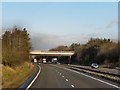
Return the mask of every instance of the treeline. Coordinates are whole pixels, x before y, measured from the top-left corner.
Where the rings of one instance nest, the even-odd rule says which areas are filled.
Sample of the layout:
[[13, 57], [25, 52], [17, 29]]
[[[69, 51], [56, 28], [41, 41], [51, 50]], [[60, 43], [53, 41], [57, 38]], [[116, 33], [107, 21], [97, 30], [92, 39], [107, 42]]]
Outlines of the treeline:
[[49, 51], [70, 51], [70, 48], [66, 46], [58, 46], [58, 47], [50, 49]]
[[[59, 47], [52, 49], [52, 50], [56, 49], [60, 51], [65, 51], [66, 51], [67, 48], [67, 52], [68, 51], [75, 51], [75, 53], [72, 57], [72, 63], [76, 64], [85, 65], [91, 65], [91, 63], [97, 63], [103, 65], [107, 65], [109, 67], [110, 65], [110, 67], [114, 66], [112, 67], [116, 66], [120, 66], [120, 61], [118, 47], [118, 43], [114, 43], [109, 39], [104, 39], [106, 38], [102, 39], [96, 38], [92, 38], [85, 44], [80, 45], [79, 43], [75, 43], [71, 44], [71, 46], [70, 47], [64, 46], [59, 46]], [[60, 47], [65, 47], [64, 48], [66, 49], [63, 50], [64, 49], [60, 50]]]
[[24, 62], [25, 61], [29, 60], [29, 52], [31, 48], [31, 45], [29, 35], [26, 29], [25, 28], [22, 30], [16, 28], [11, 31], [6, 31], [2, 36], [2, 64], [12, 66], [18, 65]]
[[92, 39], [92, 38], [86, 43], [88, 44], [78, 46], [75, 50], [75, 53], [73, 57], [74, 58], [73, 63], [77, 63], [83, 65], [91, 65], [91, 63], [97, 63], [103, 65], [107, 65], [108, 67], [110, 66], [111, 68], [111, 66], [115, 67], [113, 66], [118, 66], [120, 65], [120, 61], [118, 47], [118, 43], [114, 43], [109, 40], [111, 39], [102, 39], [96, 38], [98, 39]]

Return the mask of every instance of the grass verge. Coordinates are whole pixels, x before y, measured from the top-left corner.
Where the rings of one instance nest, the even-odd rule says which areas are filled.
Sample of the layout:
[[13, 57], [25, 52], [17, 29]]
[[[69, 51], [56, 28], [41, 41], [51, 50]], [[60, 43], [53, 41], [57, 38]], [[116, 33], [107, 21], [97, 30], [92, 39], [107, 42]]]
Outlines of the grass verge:
[[31, 64], [32, 63], [26, 62], [22, 65], [14, 67], [16, 68], [10, 68], [12, 67], [2, 65], [2, 88], [17, 88], [21, 85], [35, 72], [36, 68], [36, 66]]

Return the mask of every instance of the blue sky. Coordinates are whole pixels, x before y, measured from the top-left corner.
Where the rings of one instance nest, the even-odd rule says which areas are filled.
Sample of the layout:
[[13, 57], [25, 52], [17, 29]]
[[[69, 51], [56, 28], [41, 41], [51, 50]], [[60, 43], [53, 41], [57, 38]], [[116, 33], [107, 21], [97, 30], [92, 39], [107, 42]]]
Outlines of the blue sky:
[[54, 47], [61, 45], [68, 45], [68, 46], [72, 43], [79, 43], [83, 44], [87, 42], [90, 38], [90, 37], [97, 38], [110, 38], [113, 40], [117, 40], [118, 38], [118, 29], [117, 25], [118, 19], [118, 3], [116, 2], [67, 2], [18, 2], [4, 2], [2, 5], [2, 13], [3, 17], [2, 18], [3, 24], [3, 28], [10, 28], [14, 26], [15, 25], [22, 27], [26, 27], [27, 28], [29, 33], [30, 33], [31, 41], [35, 50], [47, 50]]

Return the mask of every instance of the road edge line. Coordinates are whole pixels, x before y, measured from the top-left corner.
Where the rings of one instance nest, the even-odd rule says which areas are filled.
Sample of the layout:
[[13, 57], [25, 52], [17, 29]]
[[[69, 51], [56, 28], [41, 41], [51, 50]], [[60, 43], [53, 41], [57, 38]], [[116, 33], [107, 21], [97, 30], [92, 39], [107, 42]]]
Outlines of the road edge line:
[[39, 71], [35, 77], [32, 81], [27, 87], [25, 90], [28, 90], [30, 88], [37, 78], [41, 71], [41, 68], [38, 64], [39, 70]]

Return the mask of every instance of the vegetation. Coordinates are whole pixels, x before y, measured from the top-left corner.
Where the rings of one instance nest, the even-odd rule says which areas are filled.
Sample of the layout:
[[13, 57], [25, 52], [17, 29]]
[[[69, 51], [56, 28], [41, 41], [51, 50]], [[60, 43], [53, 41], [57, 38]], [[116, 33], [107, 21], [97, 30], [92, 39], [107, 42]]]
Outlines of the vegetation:
[[11, 66], [6, 66], [2, 65], [2, 88], [17, 88], [21, 85], [32, 75], [36, 68], [35, 67], [35, 66], [30, 63], [26, 62], [24, 64], [14, 67], [16, 68], [9, 67]]
[[70, 48], [66, 46], [58, 46], [58, 47], [50, 49], [49, 51], [70, 51]]
[[32, 65], [29, 60], [30, 60], [29, 56], [29, 52], [31, 49], [31, 45], [29, 35], [27, 32], [27, 30], [25, 28], [22, 30], [16, 28], [11, 31], [5, 31], [5, 32], [2, 36], [2, 87], [5, 88], [16, 88], [20, 86], [22, 84], [32, 75], [36, 68], [35, 69], [35, 65]]
[[71, 51], [75, 51], [77, 48], [78, 47], [80, 46], [80, 42], [79, 44], [77, 43], [73, 43], [72, 45], [71, 43], [70, 49]]
[[83, 65], [91, 65], [91, 63], [97, 63], [102, 65], [103, 64], [108, 66], [106, 67], [111, 67], [120, 66], [120, 62], [118, 50], [118, 43], [114, 43], [109, 40], [111, 39], [101, 39], [97, 38], [93, 39], [92, 38], [86, 43], [88, 44], [81, 45], [77, 47], [76, 46], [75, 53], [72, 58], [75, 58], [72, 61], [72, 63], [77, 63]]
[[7, 31], [3, 34], [2, 39], [2, 64], [12, 66], [18, 65], [24, 62], [25, 61], [29, 60], [29, 52], [31, 48], [31, 45], [29, 35], [27, 32], [28, 31], [24, 28], [23, 30], [20, 30], [16, 28], [12, 31]]

